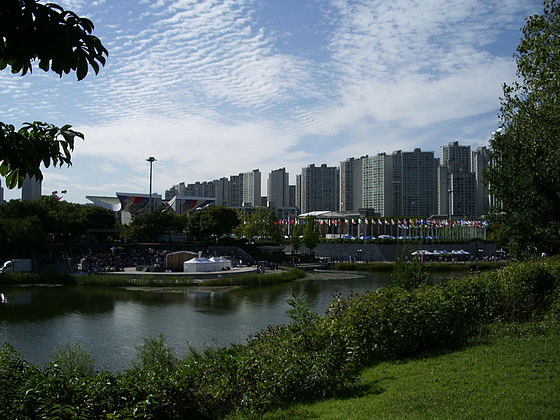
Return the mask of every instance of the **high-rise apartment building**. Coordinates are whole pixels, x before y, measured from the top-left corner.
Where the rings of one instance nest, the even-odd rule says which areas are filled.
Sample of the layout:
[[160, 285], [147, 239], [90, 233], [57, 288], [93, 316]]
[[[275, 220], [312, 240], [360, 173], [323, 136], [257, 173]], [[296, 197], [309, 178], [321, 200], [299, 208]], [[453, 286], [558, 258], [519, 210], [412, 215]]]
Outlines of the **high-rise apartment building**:
[[436, 212], [437, 204], [437, 161], [434, 157], [433, 152], [423, 152], [418, 148], [411, 152], [394, 151], [390, 156], [383, 152], [375, 156], [362, 158], [362, 208], [372, 209], [383, 217], [414, 216], [428, 217]]
[[397, 173], [393, 180], [400, 178], [399, 182], [395, 182], [395, 187], [399, 188], [400, 182], [400, 198], [395, 194], [394, 201], [400, 204], [395, 209], [395, 215], [399, 216], [416, 217], [429, 217], [437, 212], [437, 160], [434, 156], [434, 152], [422, 152], [418, 147], [412, 152], [393, 152], [393, 158], [400, 162], [399, 169], [394, 163], [393, 170]]
[[231, 175], [229, 181], [229, 187], [230, 207], [242, 207], [242, 175]]
[[284, 168], [270, 171], [267, 183], [267, 206], [272, 209], [290, 207], [289, 175]]
[[361, 207], [372, 209], [383, 217], [390, 217], [394, 215], [393, 210], [393, 200], [394, 196], [393, 183], [393, 160], [392, 156], [387, 156], [384, 152], [374, 156], [368, 156], [361, 158], [362, 166], [362, 200]]
[[29, 200], [34, 201], [39, 199], [41, 195], [42, 185], [42, 181], [38, 180], [33, 177], [25, 176], [22, 186], [22, 200]]
[[201, 182], [197, 181], [197, 182], [189, 184], [186, 186], [184, 195], [196, 197], [215, 197], [214, 183], [206, 181]]
[[289, 198], [288, 207], [293, 208], [297, 208], [296, 201], [296, 185], [289, 185]]
[[214, 185], [214, 192], [216, 200], [216, 206], [229, 206], [231, 200], [229, 195], [230, 191], [229, 186], [229, 181], [226, 177], [222, 177], [222, 178], [212, 181]]
[[339, 208], [339, 169], [336, 167], [328, 167], [325, 163], [318, 167], [312, 164], [302, 169], [300, 180], [301, 194], [301, 206], [300, 211], [303, 213], [314, 211], [337, 211]]
[[449, 185], [449, 172], [447, 167], [441, 165], [438, 160], [437, 177], [437, 214], [440, 215], [451, 216], [449, 213], [450, 188]]
[[489, 187], [484, 178], [484, 172], [488, 167], [490, 163], [490, 152], [488, 148], [484, 147], [477, 147], [477, 149], [473, 151], [471, 157], [471, 170], [475, 177], [476, 186], [475, 187], [475, 216], [480, 216], [488, 213], [490, 202], [490, 196]]
[[257, 207], [261, 205], [261, 175], [260, 170], [256, 169], [251, 172], [247, 172], [240, 174], [241, 182], [241, 192], [242, 206], [249, 207]]
[[445, 146], [440, 146], [440, 165], [445, 166], [453, 173], [457, 173], [462, 172], [467, 173], [471, 172], [471, 150], [470, 146], [464, 146], [459, 144], [458, 141], [454, 141]]
[[471, 151], [470, 146], [462, 146], [456, 141], [441, 147], [440, 165], [446, 167], [448, 173], [447, 184], [439, 186], [440, 191], [448, 191], [448, 209], [440, 208], [439, 213], [454, 216], [473, 216], [475, 213], [475, 189], [476, 185], [475, 176], [471, 171]]
[[340, 211], [356, 211], [362, 207], [362, 160], [368, 156], [364, 156], [355, 160], [353, 157], [340, 162], [339, 192], [340, 198]]
[[298, 210], [298, 214], [302, 212], [302, 175], [300, 174], [296, 174], [295, 196], [295, 206]]

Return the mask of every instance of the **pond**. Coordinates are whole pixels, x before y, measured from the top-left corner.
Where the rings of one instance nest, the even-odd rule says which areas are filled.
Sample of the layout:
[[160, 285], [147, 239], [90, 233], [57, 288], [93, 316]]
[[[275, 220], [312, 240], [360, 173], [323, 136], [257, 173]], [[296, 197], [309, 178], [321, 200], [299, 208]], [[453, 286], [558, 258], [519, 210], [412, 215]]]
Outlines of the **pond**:
[[312, 312], [324, 314], [337, 293], [346, 296], [353, 292], [362, 293], [367, 290], [374, 290], [387, 284], [389, 277], [388, 273], [369, 274], [334, 272], [315, 272], [304, 279], [288, 283], [255, 288], [205, 288], [195, 287], [173, 288], [126, 288], [59, 286], [25, 286], [0, 288], [6, 299], [0, 307], [0, 341], [12, 343], [28, 362], [43, 366], [50, 360], [54, 349], [77, 342], [94, 358], [98, 370], [106, 369], [116, 372], [129, 368], [143, 339], [163, 334], [167, 343], [178, 356], [185, 354], [189, 346], [201, 351], [205, 346], [222, 347], [234, 342], [242, 343], [250, 336], [271, 325], [290, 322], [286, 312], [290, 307], [286, 301], [294, 294], [305, 297]]

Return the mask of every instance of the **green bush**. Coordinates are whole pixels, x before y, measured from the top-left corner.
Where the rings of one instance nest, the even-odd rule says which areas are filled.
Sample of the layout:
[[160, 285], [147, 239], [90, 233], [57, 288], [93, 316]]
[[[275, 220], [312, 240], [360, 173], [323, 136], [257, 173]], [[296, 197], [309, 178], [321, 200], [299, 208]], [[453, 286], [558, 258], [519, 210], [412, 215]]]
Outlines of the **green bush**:
[[353, 351], [362, 364], [389, 358], [406, 356], [442, 348], [461, 345], [476, 334], [482, 324], [496, 320], [513, 321], [524, 321], [547, 309], [553, 301], [551, 297], [560, 286], [559, 263], [555, 261], [522, 263], [508, 266], [503, 269], [446, 281], [432, 287], [422, 286], [413, 290], [395, 289], [382, 289], [376, 292], [368, 292], [364, 295], [335, 300], [323, 322], [338, 345]]
[[62, 373], [67, 376], [71, 376], [75, 375], [80, 377], [91, 376], [94, 374], [94, 361], [91, 357], [81, 346], [78, 342], [77, 342], [72, 345], [67, 345], [62, 347], [56, 348], [52, 356], [51, 355], [53, 366], [54, 366], [61, 370]]

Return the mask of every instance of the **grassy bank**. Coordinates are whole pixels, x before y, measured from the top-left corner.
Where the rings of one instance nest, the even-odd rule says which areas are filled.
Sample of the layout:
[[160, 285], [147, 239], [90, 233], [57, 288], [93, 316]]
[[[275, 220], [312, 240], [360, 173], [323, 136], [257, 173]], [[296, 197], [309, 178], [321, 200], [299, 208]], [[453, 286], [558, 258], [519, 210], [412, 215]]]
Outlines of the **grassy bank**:
[[[446, 272], [461, 271], [465, 272], [474, 271], [484, 271], [502, 268], [508, 264], [504, 262], [498, 262], [479, 261], [475, 262], [463, 262], [459, 263], [447, 262], [427, 262], [422, 265], [430, 272]], [[349, 271], [380, 272], [392, 272], [396, 263], [390, 262], [355, 263], [349, 262], [343, 262], [329, 264], [329, 268], [334, 270]]]
[[543, 419], [560, 418], [560, 328], [549, 323], [531, 322], [523, 324], [494, 324], [489, 335], [482, 336], [474, 346], [450, 353], [382, 363], [364, 370], [355, 389], [343, 397], [330, 399], [310, 404], [293, 405], [272, 411], [263, 416], [264, 419], [373, 419], [416, 419], [439, 418], [468, 419], [508, 419], [520, 418]]

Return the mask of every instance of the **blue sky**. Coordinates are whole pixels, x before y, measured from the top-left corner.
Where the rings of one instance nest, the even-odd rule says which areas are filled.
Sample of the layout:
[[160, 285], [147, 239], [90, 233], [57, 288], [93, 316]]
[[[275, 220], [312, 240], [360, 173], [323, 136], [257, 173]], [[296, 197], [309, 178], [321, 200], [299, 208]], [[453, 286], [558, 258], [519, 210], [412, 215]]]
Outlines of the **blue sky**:
[[[79, 83], [72, 73], [61, 78], [38, 69], [23, 77], [0, 71], [0, 120], [19, 126], [25, 121], [40, 120], [58, 124], [70, 124], [85, 135], [85, 141], [77, 141], [72, 166], [44, 170], [43, 194], [67, 189], [66, 201], [86, 203], [86, 195], [114, 196], [115, 192], [148, 192], [149, 164], [144, 159], [154, 155], [153, 190], [161, 194], [175, 183], [210, 180], [260, 168], [264, 191], [269, 171], [286, 166], [293, 184], [297, 173], [310, 163], [336, 165], [345, 158], [418, 148], [439, 154], [439, 147], [455, 140], [474, 147], [486, 144], [497, 124], [502, 83], [515, 80], [514, 54], [526, 16], [542, 12], [541, 1], [485, 0], [67, 0], [58, 3], [95, 22], [95, 32], [110, 52], [107, 64], [96, 77], [93, 72]], [[21, 192], [4, 190], [5, 199], [19, 198]]]

